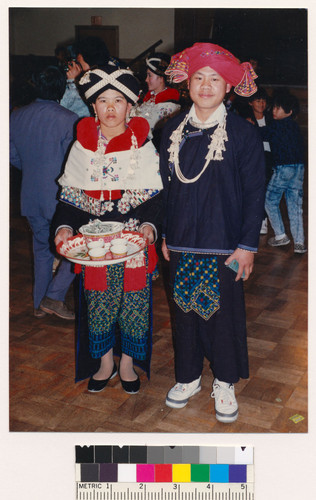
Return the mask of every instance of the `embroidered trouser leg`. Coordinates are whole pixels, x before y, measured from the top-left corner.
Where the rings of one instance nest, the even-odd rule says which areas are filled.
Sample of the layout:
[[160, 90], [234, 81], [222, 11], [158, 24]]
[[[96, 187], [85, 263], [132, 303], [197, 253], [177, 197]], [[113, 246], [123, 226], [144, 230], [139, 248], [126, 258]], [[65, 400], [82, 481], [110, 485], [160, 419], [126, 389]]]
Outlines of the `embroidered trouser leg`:
[[122, 304], [118, 320], [121, 333], [121, 344], [122, 352], [138, 360], [145, 360], [147, 353], [147, 343], [149, 331], [150, 305], [150, 290], [147, 276], [147, 287], [138, 291], [124, 293]]
[[[243, 286], [241, 281], [235, 282], [235, 273], [223, 265], [228, 256], [217, 256], [220, 285], [220, 308], [206, 321], [193, 311], [185, 313], [175, 303], [175, 361], [176, 381], [183, 383], [191, 382], [200, 376], [203, 368], [204, 356], [209, 360], [214, 376], [222, 381], [234, 383], [240, 379], [249, 377], [246, 331], [246, 323]], [[173, 280], [179, 258], [178, 254], [171, 252], [170, 268], [171, 272], [171, 280]]]
[[115, 344], [115, 333], [116, 323], [118, 322], [121, 332], [121, 342], [122, 352], [136, 359], [145, 359], [146, 355], [147, 341], [149, 326], [149, 286], [137, 292], [124, 292], [124, 263], [108, 266], [107, 271], [107, 290], [103, 291], [85, 290], [85, 294], [87, 303], [89, 332], [89, 347], [92, 358], [99, 358], [108, 352]]

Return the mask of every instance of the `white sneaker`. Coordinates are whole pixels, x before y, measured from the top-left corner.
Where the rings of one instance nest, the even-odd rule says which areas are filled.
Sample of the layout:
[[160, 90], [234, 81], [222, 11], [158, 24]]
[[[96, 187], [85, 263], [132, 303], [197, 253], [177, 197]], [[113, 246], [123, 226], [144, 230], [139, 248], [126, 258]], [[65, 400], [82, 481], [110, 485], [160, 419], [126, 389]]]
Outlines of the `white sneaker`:
[[265, 219], [263, 219], [260, 232], [261, 236], [263, 234], [267, 234], [268, 232], [268, 221], [266, 217]]
[[190, 383], [178, 383], [172, 388], [169, 391], [166, 398], [166, 405], [172, 408], [183, 408], [187, 403], [190, 397], [198, 393], [201, 389], [201, 375], [199, 378]]
[[278, 239], [275, 237], [271, 237], [268, 241], [268, 243], [269, 245], [274, 247], [288, 245], [290, 242], [290, 240], [286, 234], [283, 238], [279, 239]]
[[213, 391], [210, 396], [215, 399], [215, 407], [216, 417], [220, 422], [229, 423], [234, 422], [238, 417], [238, 405], [235, 396], [234, 385], [224, 382], [222, 382], [217, 379], [215, 379], [213, 383]]
[[307, 249], [304, 244], [295, 243], [294, 246], [294, 253], [298, 253], [302, 254], [307, 252]]

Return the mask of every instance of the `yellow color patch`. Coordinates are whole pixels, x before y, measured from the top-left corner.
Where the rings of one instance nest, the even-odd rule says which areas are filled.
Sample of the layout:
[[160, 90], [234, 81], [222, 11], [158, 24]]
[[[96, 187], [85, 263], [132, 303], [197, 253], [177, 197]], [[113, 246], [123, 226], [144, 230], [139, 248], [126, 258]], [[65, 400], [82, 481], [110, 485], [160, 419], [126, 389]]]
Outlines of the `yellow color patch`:
[[173, 472], [173, 482], [190, 482], [191, 480], [191, 465], [189, 464], [173, 464], [172, 470]]

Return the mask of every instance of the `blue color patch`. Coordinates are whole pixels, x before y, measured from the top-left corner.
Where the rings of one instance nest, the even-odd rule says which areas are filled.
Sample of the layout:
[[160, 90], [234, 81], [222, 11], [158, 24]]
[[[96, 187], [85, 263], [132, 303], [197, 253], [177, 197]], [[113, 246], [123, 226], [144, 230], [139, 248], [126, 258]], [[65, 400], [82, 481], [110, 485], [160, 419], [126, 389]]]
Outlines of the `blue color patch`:
[[211, 464], [210, 467], [210, 482], [219, 483], [228, 483], [229, 481], [229, 465], [227, 464]]

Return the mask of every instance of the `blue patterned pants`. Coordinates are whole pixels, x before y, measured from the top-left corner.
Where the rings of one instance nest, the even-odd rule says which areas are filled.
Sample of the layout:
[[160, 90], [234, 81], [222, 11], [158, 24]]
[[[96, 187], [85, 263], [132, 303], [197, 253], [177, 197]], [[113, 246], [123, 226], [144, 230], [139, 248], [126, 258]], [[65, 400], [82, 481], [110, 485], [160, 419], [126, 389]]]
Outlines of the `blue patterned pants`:
[[85, 290], [88, 313], [89, 337], [89, 347], [92, 358], [99, 358], [108, 352], [115, 345], [115, 336], [116, 324], [118, 323], [121, 335], [121, 344], [122, 352], [138, 360], [145, 360], [147, 352], [149, 329], [150, 305], [150, 292], [149, 279], [147, 276], [147, 284], [145, 288], [139, 291], [128, 292], [124, 292], [124, 263], [107, 266], [107, 290], [103, 291]]

